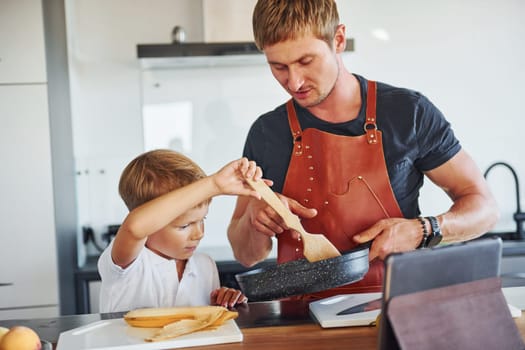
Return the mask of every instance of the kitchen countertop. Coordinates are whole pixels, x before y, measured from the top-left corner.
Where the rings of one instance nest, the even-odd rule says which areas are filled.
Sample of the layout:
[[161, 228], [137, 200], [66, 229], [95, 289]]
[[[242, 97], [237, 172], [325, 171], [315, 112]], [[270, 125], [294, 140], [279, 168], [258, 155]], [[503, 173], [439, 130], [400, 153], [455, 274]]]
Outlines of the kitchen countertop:
[[[348, 327], [323, 329], [310, 316], [307, 302], [301, 301], [272, 301], [264, 302], [249, 303], [238, 308], [239, 316], [236, 321], [243, 334], [244, 338], [241, 343], [236, 343], [213, 346], [214, 349], [271, 349], [275, 350], [295, 348], [308, 349], [331, 349], [335, 348], [358, 349], [377, 349], [377, 327]], [[35, 330], [43, 340], [49, 341], [56, 346], [60, 333], [75, 328], [100, 320], [118, 318], [122, 317], [123, 313], [114, 313], [110, 314], [86, 314], [43, 319], [0, 321], [0, 326], [9, 327], [16, 325], [25, 325]], [[525, 287], [503, 289], [508, 301], [523, 308], [525, 304]], [[525, 339], [525, 315], [515, 319], [522, 338]], [[211, 346], [191, 348], [194, 349], [211, 349]]]

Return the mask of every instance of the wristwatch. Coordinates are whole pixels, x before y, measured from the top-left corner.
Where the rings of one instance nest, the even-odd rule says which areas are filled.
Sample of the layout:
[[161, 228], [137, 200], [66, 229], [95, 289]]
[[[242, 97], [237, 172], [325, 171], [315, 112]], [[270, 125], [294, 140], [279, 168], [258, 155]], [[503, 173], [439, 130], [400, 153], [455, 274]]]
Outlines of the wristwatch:
[[438, 221], [435, 217], [431, 216], [426, 217], [426, 218], [430, 223], [431, 227], [431, 231], [425, 242], [425, 246], [429, 248], [433, 247], [437, 245], [441, 242], [442, 238], [442, 234], [439, 225]]

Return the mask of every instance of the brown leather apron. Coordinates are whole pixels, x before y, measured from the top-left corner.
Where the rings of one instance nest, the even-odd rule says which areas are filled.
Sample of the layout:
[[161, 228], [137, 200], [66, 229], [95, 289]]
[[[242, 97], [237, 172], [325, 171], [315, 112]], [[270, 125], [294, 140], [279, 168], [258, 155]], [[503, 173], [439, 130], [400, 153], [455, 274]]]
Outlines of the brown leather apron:
[[[368, 85], [365, 130], [365, 134], [361, 136], [344, 136], [332, 134], [311, 128], [302, 131], [295, 112], [292, 99], [287, 104], [288, 118], [294, 141], [294, 145], [283, 189], [283, 194], [298, 201], [306, 207], [317, 209], [318, 215], [311, 219], [302, 219], [303, 226], [309, 233], [323, 233], [342, 253], [358, 245], [352, 240], [352, 236], [371, 226], [382, 218], [399, 217], [403, 216], [391, 187], [384, 157], [381, 133], [376, 127], [376, 83], [369, 80]], [[338, 294], [373, 292], [381, 292], [383, 279], [383, 262], [376, 258], [370, 265], [369, 271], [361, 281], [312, 295], [302, 296], [307, 299], [326, 297]], [[278, 263], [304, 258], [302, 241], [292, 238], [290, 231], [278, 235]]]

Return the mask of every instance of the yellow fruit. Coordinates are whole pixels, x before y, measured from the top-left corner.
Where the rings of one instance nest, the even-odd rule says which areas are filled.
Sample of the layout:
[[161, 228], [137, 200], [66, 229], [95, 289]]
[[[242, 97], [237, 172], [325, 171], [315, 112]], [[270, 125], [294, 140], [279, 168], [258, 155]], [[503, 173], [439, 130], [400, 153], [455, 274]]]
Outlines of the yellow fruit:
[[30, 328], [23, 326], [13, 326], [8, 332], [4, 334], [0, 341], [0, 350], [41, 350], [41, 343], [38, 335]]
[[9, 330], [9, 329], [4, 327], [0, 327], [0, 342], [4, 334], [6, 334]]

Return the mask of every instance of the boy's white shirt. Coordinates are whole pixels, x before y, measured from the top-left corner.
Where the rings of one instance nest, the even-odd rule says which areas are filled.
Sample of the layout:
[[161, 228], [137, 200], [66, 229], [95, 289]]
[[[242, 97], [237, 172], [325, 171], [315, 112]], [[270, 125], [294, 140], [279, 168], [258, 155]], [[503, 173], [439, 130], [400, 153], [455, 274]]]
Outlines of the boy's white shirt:
[[221, 286], [216, 264], [210, 256], [196, 251], [188, 260], [180, 282], [177, 275], [176, 261], [172, 259], [165, 259], [145, 247], [141, 251], [134, 262], [124, 269], [113, 263], [111, 256], [112, 241], [98, 259], [98, 270], [102, 280], [100, 292], [100, 313], [128, 311], [139, 308], [148, 307], [197, 306], [210, 304], [210, 293]]

